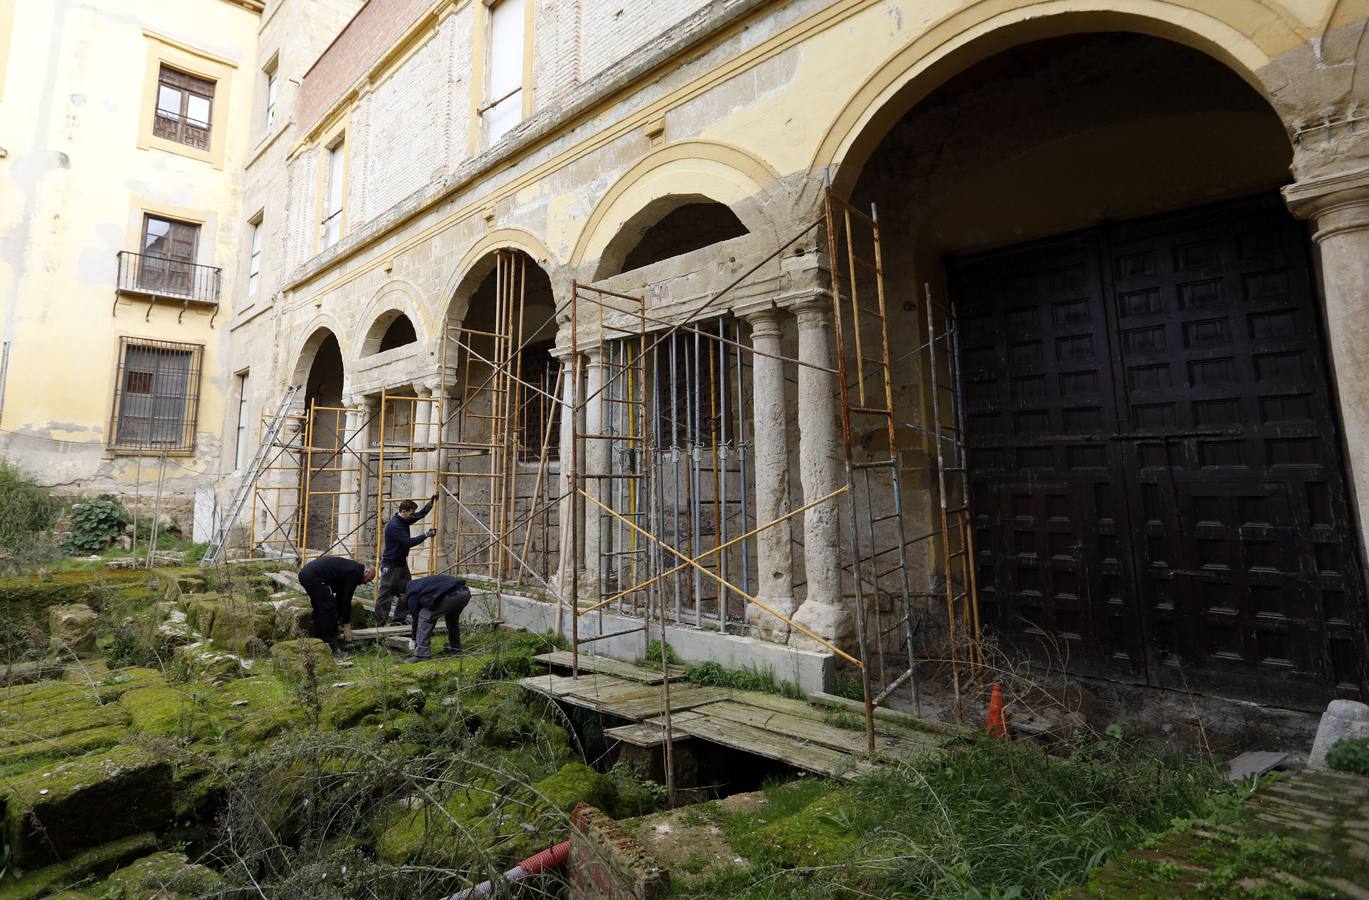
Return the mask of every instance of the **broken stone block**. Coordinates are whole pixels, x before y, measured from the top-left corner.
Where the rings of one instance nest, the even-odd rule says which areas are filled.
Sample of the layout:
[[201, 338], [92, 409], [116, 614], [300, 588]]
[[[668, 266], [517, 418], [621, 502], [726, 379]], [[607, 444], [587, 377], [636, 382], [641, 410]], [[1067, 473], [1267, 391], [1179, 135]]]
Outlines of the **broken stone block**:
[[211, 639], [217, 647], [237, 653], [248, 653], [262, 651], [269, 645], [273, 635], [275, 620], [275, 609], [269, 605], [247, 601], [236, 601], [222, 604], [215, 614], [210, 632]]
[[146, 856], [118, 870], [107, 879], [104, 895], [109, 895], [114, 886], [122, 888], [122, 897], [149, 897], [158, 900], [174, 900], [214, 896], [220, 892], [223, 886], [222, 878], [214, 871], [204, 866], [190, 863], [186, 854], [163, 851]]
[[1340, 699], [1331, 701], [1321, 718], [1307, 765], [1311, 768], [1327, 768], [1326, 757], [1333, 746], [1338, 742], [1346, 739], [1369, 738], [1369, 705], [1356, 701]]
[[156, 836], [149, 832], [144, 832], [88, 850], [61, 862], [23, 874], [17, 881], [4, 881], [0, 887], [0, 899], [5, 900], [27, 900], [44, 897], [54, 900], [70, 898], [83, 900], [91, 895], [65, 891], [52, 893], [67, 885], [77, 884], [91, 878], [99, 878], [129, 861], [156, 848]]
[[171, 675], [177, 682], [198, 682], [218, 685], [246, 674], [242, 660], [236, 655], [210, 647], [207, 643], [200, 642], [175, 648], [172, 659]]
[[297, 640], [276, 642], [272, 647], [271, 651], [275, 672], [281, 679], [291, 683], [296, 683], [304, 679], [306, 674], [306, 660], [312, 660], [316, 678], [322, 679], [328, 674], [336, 670], [336, 665], [331, 655], [330, 649], [326, 643], [315, 638], [302, 638]]
[[86, 604], [65, 604], [49, 607], [49, 631], [52, 653], [59, 656], [88, 655], [96, 652], [96, 629], [99, 615]]
[[312, 608], [306, 599], [296, 596], [291, 596], [275, 604], [276, 610], [275, 633], [276, 639], [287, 640], [311, 636], [313, 624]]
[[119, 704], [127, 713], [135, 730], [157, 736], [177, 738], [188, 743], [208, 736], [212, 731], [211, 710], [208, 704], [199, 702], [198, 695], [203, 692], [182, 691], [165, 685], [138, 688], [127, 692], [120, 699]]
[[56, 862], [97, 844], [165, 826], [172, 815], [172, 776], [170, 764], [139, 747], [124, 745], [79, 756], [49, 769], [42, 768], [7, 780], [2, 787], [5, 811], [4, 826], [14, 865], [25, 868]]

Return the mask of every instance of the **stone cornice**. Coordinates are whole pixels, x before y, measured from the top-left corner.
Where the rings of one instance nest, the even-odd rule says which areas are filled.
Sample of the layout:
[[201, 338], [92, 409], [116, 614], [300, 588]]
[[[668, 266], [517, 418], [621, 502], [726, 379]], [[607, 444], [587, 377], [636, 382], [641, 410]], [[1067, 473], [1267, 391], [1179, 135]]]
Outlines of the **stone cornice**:
[[1314, 238], [1319, 242], [1336, 233], [1369, 227], [1369, 168], [1298, 181], [1285, 187], [1282, 192], [1286, 202], [1295, 215], [1315, 221], [1317, 228]]

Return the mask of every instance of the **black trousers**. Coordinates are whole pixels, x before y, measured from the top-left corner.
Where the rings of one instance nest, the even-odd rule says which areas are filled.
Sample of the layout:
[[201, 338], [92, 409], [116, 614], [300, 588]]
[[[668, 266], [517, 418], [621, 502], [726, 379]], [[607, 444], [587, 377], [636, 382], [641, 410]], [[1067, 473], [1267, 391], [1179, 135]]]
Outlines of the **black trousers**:
[[301, 576], [300, 583], [310, 599], [313, 612], [313, 632], [315, 637], [326, 642], [332, 647], [336, 647], [338, 642], [338, 625], [340, 620], [350, 621], [351, 612], [350, 607], [344, 612], [339, 599], [331, 587], [324, 580], [310, 576]]
[[404, 600], [404, 596], [411, 578], [410, 570], [405, 563], [395, 566], [383, 566], [374, 610], [377, 626], [386, 626], [393, 601], [395, 616], [395, 624], [405, 624], [407, 620], [407, 606]]

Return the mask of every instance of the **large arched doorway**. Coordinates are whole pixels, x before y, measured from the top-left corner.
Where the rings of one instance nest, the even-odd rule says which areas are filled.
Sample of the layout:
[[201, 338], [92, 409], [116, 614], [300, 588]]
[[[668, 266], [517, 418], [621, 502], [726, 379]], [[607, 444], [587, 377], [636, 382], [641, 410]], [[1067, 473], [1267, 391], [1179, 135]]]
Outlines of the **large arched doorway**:
[[503, 247], [487, 254], [474, 264], [459, 283], [447, 314], [442, 353], [444, 386], [447, 402], [440, 430], [446, 447], [440, 468], [447, 504], [443, 512], [448, 564], [459, 570], [543, 586], [552, 576], [559, 532], [555, 472], [559, 462], [561, 368], [553, 353], [556, 335], [556, 302], [549, 276], [526, 251]]
[[[325, 497], [332, 499], [341, 486], [340, 468], [337, 462], [338, 448], [342, 445], [345, 416], [341, 411], [343, 394], [344, 366], [338, 338], [333, 333], [321, 330], [309, 343], [314, 348], [312, 361], [308, 365], [304, 396], [305, 404], [310, 416], [305, 436], [308, 441], [301, 470], [301, 500]], [[336, 512], [332, 503], [302, 502], [304, 549], [308, 557], [331, 549], [336, 539]]]
[[[1307, 234], [1282, 206], [1275, 190], [1287, 181], [1291, 149], [1283, 126], [1262, 97], [1224, 65], [1195, 50], [1154, 37], [1102, 31], [1013, 46], [964, 70], [927, 95], [884, 134], [855, 181], [855, 201], [878, 200], [889, 280], [905, 301], [890, 333], [923, 334], [926, 295], [956, 311], [980, 601], [991, 633], [1007, 644], [1048, 654], [1074, 671], [1153, 685], [1243, 696], [1282, 706], [1319, 707], [1331, 696], [1358, 696], [1363, 688], [1363, 597]], [[906, 394], [907, 405], [924, 404], [926, 391]], [[926, 383], [926, 372], [908, 372], [907, 384]]]

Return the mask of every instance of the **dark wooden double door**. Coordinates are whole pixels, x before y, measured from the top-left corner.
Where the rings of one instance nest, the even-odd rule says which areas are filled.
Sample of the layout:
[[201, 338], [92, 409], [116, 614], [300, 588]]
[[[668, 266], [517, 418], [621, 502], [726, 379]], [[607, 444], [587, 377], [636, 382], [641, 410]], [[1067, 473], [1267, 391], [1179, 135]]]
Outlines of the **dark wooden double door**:
[[1359, 697], [1364, 687], [1364, 593], [1309, 262], [1306, 233], [1272, 197], [1228, 205], [1086, 231], [950, 262], [952, 294], [958, 314], [978, 575], [985, 626], [1003, 642], [1049, 657], [1071, 671], [1313, 709], [1332, 697]]

